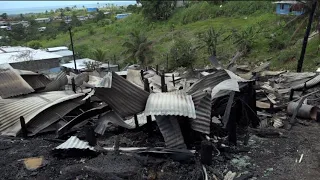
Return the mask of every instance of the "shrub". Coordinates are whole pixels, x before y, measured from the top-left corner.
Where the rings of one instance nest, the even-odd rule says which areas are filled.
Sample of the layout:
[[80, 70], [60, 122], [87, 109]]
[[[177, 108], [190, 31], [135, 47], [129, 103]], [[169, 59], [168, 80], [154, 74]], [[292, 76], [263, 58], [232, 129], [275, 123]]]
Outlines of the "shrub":
[[196, 59], [196, 55], [194, 47], [193, 48], [192, 43], [185, 39], [181, 38], [176, 40], [170, 50], [170, 68], [173, 69], [180, 67], [183, 67], [192, 68], [193, 64], [194, 63]]
[[43, 47], [41, 43], [38, 41], [32, 41], [28, 43], [28, 47], [35, 49], [39, 49], [39, 48]]

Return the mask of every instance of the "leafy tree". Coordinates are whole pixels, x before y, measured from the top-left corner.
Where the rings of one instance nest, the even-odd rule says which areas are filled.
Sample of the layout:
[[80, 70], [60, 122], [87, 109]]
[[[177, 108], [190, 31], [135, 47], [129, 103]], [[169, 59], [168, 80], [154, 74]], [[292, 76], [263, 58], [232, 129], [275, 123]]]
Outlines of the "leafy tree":
[[68, 30], [68, 24], [63, 21], [61, 21], [58, 28], [58, 31], [67, 32]]
[[154, 0], [143, 1], [137, 0], [137, 2], [142, 4], [142, 12], [144, 15], [146, 17], [153, 20], [167, 20], [171, 15], [176, 6], [176, 0], [172, 1]]
[[192, 68], [193, 64], [195, 62], [197, 55], [196, 57], [196, 52], [194, 47], [193, 47], [191, 42], [185, 39], [181, 38], [177, 40], [176, 40], [170, 50], [170, 65], [171, 69], [182, 67]]
[[107, 59], [107, 55], [106, 51], [104, 51], [101, 49], [95, 49], [97, 50], [93, 51], [93, 56], [95, 59], [96, 60], [102, 62], [106, 61]]
[[1, 17], [4, 19], [7, 19], [8, 17], [7, 13], [3, 13], [2, 15], [1, 13]]
[[71, 24], [73, 26], [80, 26], [82, 24], [80, 20], [79, 20], [75, 14], [74, 13], [71, 17], [71, 21], [72, 19]]
[[95, 18], [96, 23], [97, 22], [105, 18], [105, 14], [101, 11], [98, 11], [98, 13]]
[[[90, 56], [90, 49], [88, 45], [87, 44], [84, 44], [80, 45], [75, 45], [74, 49], [76, 57], [79, 58], [86, 58]], [[69, 49], [71, 49], [70, 47]], [[71, 44], [70, 45], [71, 47]]]
[[23, 14], [20, 14], [19, 16], [21, 20], [24, 20], [24, 18]]
[[19, 41], [23, 40], [27, 37], [25, 31], [25, 29], [24, 29], [22, 24], [18, 24], [14, 26], [11, 31], [9, 35], [9, 37], [13, 39], [14, 40]]
[[154, 53], [152, 49], [152, 45], [153, 43], [152, 41], [148, 41], [147, 37], [143, 35], [143, 34], [136, 31], [131, 33], [130, 32], [129, 38], [122, 46], [127, 49], [121, 53], [127, 55], [129, 55], [126, 60], [135, 63], [139, 62], [141, 65], [145, 67], [153, 61], [153, 57], [152, 57]]
[[134, 13], [139, 13], [140, 9], [136, 4], [134, 5], [128, 5], [126, 11]]

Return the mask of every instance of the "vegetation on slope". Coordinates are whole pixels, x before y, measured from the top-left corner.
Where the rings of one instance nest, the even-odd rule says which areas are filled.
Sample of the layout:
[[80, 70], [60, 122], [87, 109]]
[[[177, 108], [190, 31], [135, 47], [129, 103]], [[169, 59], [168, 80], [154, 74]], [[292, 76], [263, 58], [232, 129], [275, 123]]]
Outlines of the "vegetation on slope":
[[[210, 64], [207, 59], [211, 54], [209, 46], [214, 47], [217, 59], [225, 64], [239, 51], [243, 52], [243, 56], [237, 62], [241, 64], [257, 65], [257, 63], [262, 61], [271, 60], [273, 69], [295, 69], [300, 53], [305, 24], [301, 24], [302, 20], [287, 24], [294, 16], [280, 16], [275, 14], [275, 6], [269, 2], [246, 2], [234, 1], [221, 4], [216, 4], [212, 2], [198, 2], [189, 4], [188, 6], [175, 9], [172, 15], [165, 20], [159, 21], [151, 20], [142, 13], [134, 13], [130, 16], [122, 20], [106, 19], [84, 22], [81, 26], [73, 27], [73, 33], [75, 48], [78, 57], [85, 57], [94, 58], [94, 52], [98, 49], [105, 51], [107, 61], [123, 64], [127, 63], [127, 55], [123, 54], [126, 49], [122, 45], [130, 40], [129, 34], [133, 32], [139, 32], [145, 36], [152, 44], [154, 64], [158, 64], [164, 68], [168, 57], [170, 66], [180, 66], [181, 63], [171, 62], [177, 57], [185, 57], [182, 51], [173, 49], [181, 46], [181, 49], [189, 48], [192, 53], [191, 63], [193, 67], [202, 67]], [[43, 36], [36, 41], [43, 47], [64, 46], [70, 46], [69, 35], [65, 29], [53, 37], [47, 36]], [[313, 38], [309, 42], [305, 59], [304, 70], [314, 70], [318, 62], [317, 52], [319, 43], [317, 38]], [[212, 41], [207, 43], [204, 37], [215, 39], [212, 46]], [[35, 41], [27, 41], [27, 45], [34, 44]], [[211, 30], [215, 31], [213, 35], [209, 36]], [[316, 24], [314, 24], [313, 31], [316, 29]], [[134, 57], [131, 62], [135, 61]], [[298, 27], [300, 30], [296, 31]]]

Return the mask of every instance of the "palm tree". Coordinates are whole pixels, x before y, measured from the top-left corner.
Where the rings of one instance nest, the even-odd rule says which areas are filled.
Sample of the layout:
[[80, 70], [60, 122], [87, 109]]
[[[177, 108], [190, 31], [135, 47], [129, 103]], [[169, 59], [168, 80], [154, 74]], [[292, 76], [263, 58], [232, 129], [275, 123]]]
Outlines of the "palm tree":
[[104, 51], [101, 49], [96, 49], [93, 53], [93, 58], [94, 56], [95, 60], [102, 62], [105, 62], [107, 59], [107, 55], [106, 51]]
[[121, 53], [127, 55], [128, 55], [127, 60], [134, 62], [132, 63], [136, 63], [138, 62], [143, 66], [145, 67], [152, 62], [153, 58], [152, 57], [154, 53], [152, 49], [152, 45], [153, 43], [152, 41], [148, 41], [147, 37], [140, 33], [136, 31], [131, 33], [130, 32], [129, 40], [122, 44], [124, 45], [121, 45], [127, 49]]

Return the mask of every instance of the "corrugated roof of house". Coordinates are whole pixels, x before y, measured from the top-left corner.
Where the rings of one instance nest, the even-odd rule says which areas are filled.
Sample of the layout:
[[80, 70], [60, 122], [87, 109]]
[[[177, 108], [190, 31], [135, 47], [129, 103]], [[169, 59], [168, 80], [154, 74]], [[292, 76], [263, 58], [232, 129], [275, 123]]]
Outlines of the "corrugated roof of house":
[[62, 56], [55, 54], [47, 52], [40, 50], [28, 50], [26, 51], [15, 52], [7, 53], [0, 53], [0, 64], [13, 63], [21, 62], [26, 61], [38, 60], [53, 59], [62, 58]]

